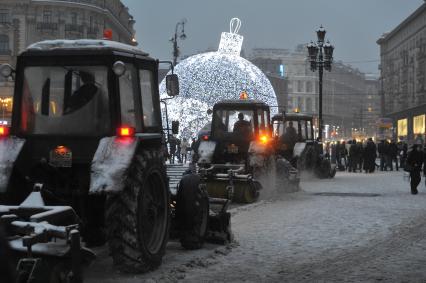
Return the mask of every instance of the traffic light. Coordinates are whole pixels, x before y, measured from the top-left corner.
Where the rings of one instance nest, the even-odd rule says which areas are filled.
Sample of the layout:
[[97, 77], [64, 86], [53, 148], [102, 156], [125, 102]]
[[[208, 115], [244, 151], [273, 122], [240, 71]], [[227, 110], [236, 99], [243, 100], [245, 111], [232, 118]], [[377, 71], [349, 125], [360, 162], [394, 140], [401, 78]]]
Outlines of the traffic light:
[[172, 133], [174, 134], [178, 134], [179, 132], [179, 121], [172, 121]]

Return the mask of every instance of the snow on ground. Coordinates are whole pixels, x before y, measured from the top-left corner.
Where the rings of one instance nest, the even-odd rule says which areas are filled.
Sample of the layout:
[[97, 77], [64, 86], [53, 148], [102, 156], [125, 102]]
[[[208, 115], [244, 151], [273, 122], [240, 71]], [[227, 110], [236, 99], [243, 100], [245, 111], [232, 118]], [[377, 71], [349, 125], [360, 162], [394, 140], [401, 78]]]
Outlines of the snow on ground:
[[[178, 282], [345, 282], [373, 282], [377, 281], [396, 282], [426, 282], [426, 191], [424, 181], [419, 186], [420, 191], [419, 195], [414, 196], [409, 193], [409, 184], [401, 172], [378, 172], [373, 174], [355, 173], [338, 173], [335, 179], [320, 180], [314, 178], [301, 182], [301, 191], [293, 194], [277, 194], [271, 198], [249, 206], [234, 208], [232, 220], [233, 229], [237, 242], [228, 247], [209, 245], [204, 249], [196, 251], [183, 251], [177, 243], [171, 243], [168, 248], [162, 266], [156, 271], [142, 275], [120, 275], [111, 268], [112, 263], [105, 250], [91, 271], [88, 282]], [[358, 195], [344, 194], [339, 196], [340, 193], [357, 193]]]

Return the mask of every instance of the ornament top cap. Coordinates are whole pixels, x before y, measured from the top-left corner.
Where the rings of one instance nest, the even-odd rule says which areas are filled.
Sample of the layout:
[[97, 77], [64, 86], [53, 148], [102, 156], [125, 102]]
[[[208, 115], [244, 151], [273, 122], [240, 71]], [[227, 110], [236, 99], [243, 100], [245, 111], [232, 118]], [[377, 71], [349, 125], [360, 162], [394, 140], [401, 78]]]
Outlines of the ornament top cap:
[[237, 34], [241, 26], [241, 20], [238, 18], [232, 18], [230, 21], [230, 33]]
[[233, 55], [239, 56], [240, 54], [243, 40], [243, 36], [239, 35], [238, 32], [241, 26], [241, 20], [238, 18], [232, 18], [230, 22], [230, 32], [222, 32], [218, 50], [219, 52], [228, 54]]

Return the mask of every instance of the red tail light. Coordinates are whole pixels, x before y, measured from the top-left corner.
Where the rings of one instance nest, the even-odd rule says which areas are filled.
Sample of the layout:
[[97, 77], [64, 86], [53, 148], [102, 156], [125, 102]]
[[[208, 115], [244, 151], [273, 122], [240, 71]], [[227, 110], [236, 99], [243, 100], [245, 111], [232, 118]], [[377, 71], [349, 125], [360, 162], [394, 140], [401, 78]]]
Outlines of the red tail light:
[[10, 130], [10, 128], [6, 126], [0, 126], [0, 137], [4, 137], [9, 136]]
[[203, 135], [202, 138], [204, 141], [208, 141], [209, 140], [209, 136], [207, 135]]
[[135, 128], [131, 127], [121, 127], [117, 129], [117, 136], [124, 137], [133, 137], [135, 134]]

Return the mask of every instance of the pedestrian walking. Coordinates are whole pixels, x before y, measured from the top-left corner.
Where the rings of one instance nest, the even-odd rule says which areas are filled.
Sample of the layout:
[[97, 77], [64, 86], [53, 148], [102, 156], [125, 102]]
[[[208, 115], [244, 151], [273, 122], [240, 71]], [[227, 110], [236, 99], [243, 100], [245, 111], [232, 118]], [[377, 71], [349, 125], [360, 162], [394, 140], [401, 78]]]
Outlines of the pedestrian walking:
[[[409, 172], [410, 174], [410, 178], [411, 194], [417, 194], [418, 192], [417, 188], [421, 180], [421, 171], [424, 160], [424, 155], [420, 145], [416, 144], [414, 144], [412, 148], [412, 151], [409, 152], [406, 163], [405, 170]], [[424, 175], [426, 172], [424, 168], [424, 170]]]
[[393, 162], [395, 162], [395, 168], [397, 172], [399, 168], [398, 163], [398, 148], [396, 143], [394, 142], [396, 141], [392, 141], [389, 145], [389, 157], [390, 161], [389, 162], [390, 170], [393, 171]]
[[192, 138], [191, 146], [191, 163], [194, 164], [198, 161], [198, 148], [200, 141], [195, 139], [196, 138]]
[[406, 161], [408, 156], [408, 147], [407, 143], [404, 142], [402, 145], [402, 150], [400, 152], [400, 167], [405, 168]]
[[379, 155], [380, 161], [380, 171], [386, 171], [387, 169], [386, 162], [387, 150], [385, 142], [385, 140], [381, 140], [379, 144], [377, 146], [377, 150]]
[[170, 164], [174, 164], [174, 159], [175, 159], [177, 143], [176, 144], [176, 139], [172, 134], [169, 138], [169, 150], [170, 160]]
[[360, 173], [362, 173], [364, 160], [364, 147], [363, 142], [358, 142], [357, 145], [358, 159], [358, 163], [357, 165]]
[[178, 163], [182, 163], [181, 154], [181, 140], [177, 138], [176, 139], [176, 156], [178, 160]]
[[188, 140], [185, 138], [183, 138], [181, 144], [180, 143], [181, 155], [181, 159], [184, 164], [187, 162], [187, 149], [189, 146]]
[[364, 151], [364, 167], [365, 173], [373, 173], [375, 169], [375, 161], [377, 156], [376, 151], [376, 146], [372, 139], [373, 138], [369, 138], [367, 142], [366, 147]]
[[350, 164], [349, 168], [349, 172], [356, 172], [359, 162], [359, 149], [356, 140], [354, 139], [351, 143], [351, 145], [349, 151], [349, 164]]

